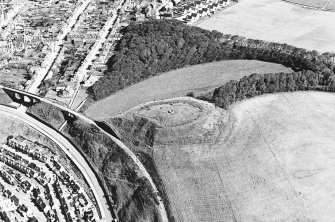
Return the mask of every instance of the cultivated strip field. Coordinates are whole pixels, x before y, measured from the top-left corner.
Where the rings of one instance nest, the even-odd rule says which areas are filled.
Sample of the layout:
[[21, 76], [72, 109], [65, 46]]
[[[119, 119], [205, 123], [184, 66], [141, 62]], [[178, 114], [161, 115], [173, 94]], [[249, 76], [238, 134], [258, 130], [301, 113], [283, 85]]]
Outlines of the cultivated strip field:
[[154, 157], [159, 173], [162, 177], [171, 203], [172, 211], [177, 221], [209, 221], [213, 222], [232, 221], [332, 221], [335, 216], [333, 208], [335, 204], [335, 173], [334, 169], [335, 161], [335, 116], [334, 112], [335, 102], [335, 94], [318, 92], [296, 92], [262, 96], [242, 102], [232, 107], [224, 118], [226, 123], [217, 139], [212, 143], [178, 145], [177, 140], [174, 145], [158, 146], [154, 147]]
[[257, 61], [241, 60], [237, 60], [235, 61], [224, 61], [192, 66], [165, 73], [155, 77], [150, 78], [144, 81], [129, 87], [95, 103], [88, 107], [88, 109], [84, 113], [91, 118], [97, 120], [101, 120], [109, 118], [121, 112], [129, 109], [139, 104], [155, 100], [171, 98], [181, 96], [185, 96], [187, 93], [201, 91], [219, 86], [230, 80], [242, 78], [240, 77], [254, 73], [265, 73], [290, 72], [291, 70], [281, 65]]
[[[295, 46], [312, 50], [317, 50], [321, 52], [331, 51], [335, 51], [335, 28], [334, 30], [335, 13], [318, 10], [308, 10], [298, 5], [290, 4], [281, 0], [241, 0], [238, 4], [226, 9], [210, 18], [196, 25], [202, 28], [212, 30], [217, 30], [224, 33], [231, 34], [236, 34], [250, 38], [259, 39], [270, 41], [290, 44]], [[324, 3], [324, 1], [314, 0], [315, 4]], [[335, 2], [331, 1], [328, 7], [334, 7]], [[310, 0], [308, 1], [302, 0], [298, 2], [313, 2]]]

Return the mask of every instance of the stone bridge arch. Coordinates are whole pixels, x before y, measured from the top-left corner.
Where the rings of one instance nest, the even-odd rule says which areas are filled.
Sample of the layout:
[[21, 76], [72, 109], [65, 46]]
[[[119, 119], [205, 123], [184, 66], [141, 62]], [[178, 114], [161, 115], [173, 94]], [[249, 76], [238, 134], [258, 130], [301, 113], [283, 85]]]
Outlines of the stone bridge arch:
[[14, 102], [21, 104], [28, 107], [33, 105], [41, 101], [40, 100], [40, 99], [31, 95], [24, 93], [26, 92], [21, 92], [16, 90], [5, 88], [3, 88], [3, 90], [13, 101]]

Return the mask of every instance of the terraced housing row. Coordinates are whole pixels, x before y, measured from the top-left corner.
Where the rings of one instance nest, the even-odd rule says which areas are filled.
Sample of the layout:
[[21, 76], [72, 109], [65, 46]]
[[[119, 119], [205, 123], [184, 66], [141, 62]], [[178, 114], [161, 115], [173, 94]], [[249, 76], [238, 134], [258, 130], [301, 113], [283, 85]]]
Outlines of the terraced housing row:
[[[60, 162], [60, 158], [47, 147], [39, 143], [28, 140], [21, 136], [9, 137], [7, 143], [0, 148], [0, 183], [3, 188], [3, 192], [6, 192], [5, 199], [7, 201], [13, 196], [17, 197], [18, 202], [11, 200], [11, 204], [1, 205], [0, 210], [0, 215], [6, 213], [2, 219], [9, 217], [9, 221], [22, 221], [35, 220], [30, 218], [34, 218], [38, 221], [48, 221], [52, 222], [61, 221], [69, 222], [76, 221], [82, 217], [82, 221], [91, 222], [96, 221], [99, 217], [99, 210], [96, 206], [95, 200], [89, 192], [87, 187], [83, 187], [81, 182], [72, 174], [65, 169]], [[27, 209], [23, 214], [19, 209], [22, 208]]]

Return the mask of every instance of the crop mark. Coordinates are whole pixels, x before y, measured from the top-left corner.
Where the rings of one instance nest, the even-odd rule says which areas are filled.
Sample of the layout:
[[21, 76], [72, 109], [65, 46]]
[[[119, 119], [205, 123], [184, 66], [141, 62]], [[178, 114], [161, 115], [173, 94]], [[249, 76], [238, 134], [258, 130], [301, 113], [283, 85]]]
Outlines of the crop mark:
[[[270, 144], [270, 143], [267, 139], [262, 132], [261, 128], [257, 123], [257, 122], [252, 115], [253, 114], [249, 111], [247, 111], [247, 112], [254, 123], [255, 127], [256, 127], [259, 134], [262, 140], [267, 144], [267, 148], [273, 157], [277, 165], [280, 169], [284, 177], [284, 179], [289, 185], [292, 192], [295, 196], [299, 196], [300, 200], [301, 198], [298, 194], [289, 178], [290, 178], [289, 175], [285, 169], [282, 165], [279, 159], [283, 160], [282, 159], [282, 156], [278, 153], [275, 152], [276, 149], [274, 144]], [[309, 215], [308, 211], [306, 211], [304, 204], [300, 204], [300, 206], [302, 206], [303, 215]], [[303, 218], [306, 219], [308, 218]]]

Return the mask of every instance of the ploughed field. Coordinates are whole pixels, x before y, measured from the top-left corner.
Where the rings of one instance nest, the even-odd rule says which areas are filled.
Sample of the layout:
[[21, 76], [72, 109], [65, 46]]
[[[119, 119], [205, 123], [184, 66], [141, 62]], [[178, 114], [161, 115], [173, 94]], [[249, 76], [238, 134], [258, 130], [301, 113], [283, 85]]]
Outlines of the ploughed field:
[[[158, 125], [152, 149], [155, 164], [164, 184], [172, 212], [177, 221], [209, 221], [213, 222], [230, 221], [332, 221], [335, 216], [333, 208], [335, 204], [335, 173], [334, 169], [335, 161], [335, 94], [318, 92], [295, 92], [261, 96], [235, 104], [227, 111], [215, 107], [209, 103], [183, 100], [151, 103], [123, 114], [122, 118], [130, 119], [139, 114]], [[187, 116], [188, 109], [194, 115], [185, 121], [180, 119], [180, 114]], [[178, 132], [178, 137], [173, 137], [174, 132]], [[194, 117], [193, 125], [189, 120]]]
[[[290, 4], [281, 0], [242, 0], [237, 4], [222, 11], [210, 18], [196, 25], [202, 28], [210, 30], [216, 30], [223, 33], [240, 35], [249, 38], [258, 39], [275, 42], [284, 43], [311, 50], [317, 50], [321, 52], [335, 51], [335, 29], [332, 21], [335, 21], [335, 13], [321, 10], [308, 10], [298, 5]], [[299, 2], [303, 4], [320, 5], [325, 6], [328, 1], [310, 0], [290, 0], [290, 1]], [[327, 9], [335, 9], [335, 5], [334, 0], [330, 0]]]
[[101, 120], [109, 118], [119, 113], [127, 110], [139, 104], [155, 100], [172, 98], [185, 95], [190, 92], [196, 93], [220, 86], [230, 80], [239, 79], [244, 76], [254, 73], [265, 73], [290, 72], [291, 70], [281, 65], [251, 60], [234, 60], [230, 61], [223, 61], [198, 65], [183, 68], [172, 71], [153, 77], [131, 86], [93, 104], [86, 109], [84, 114], [95, 120]]

